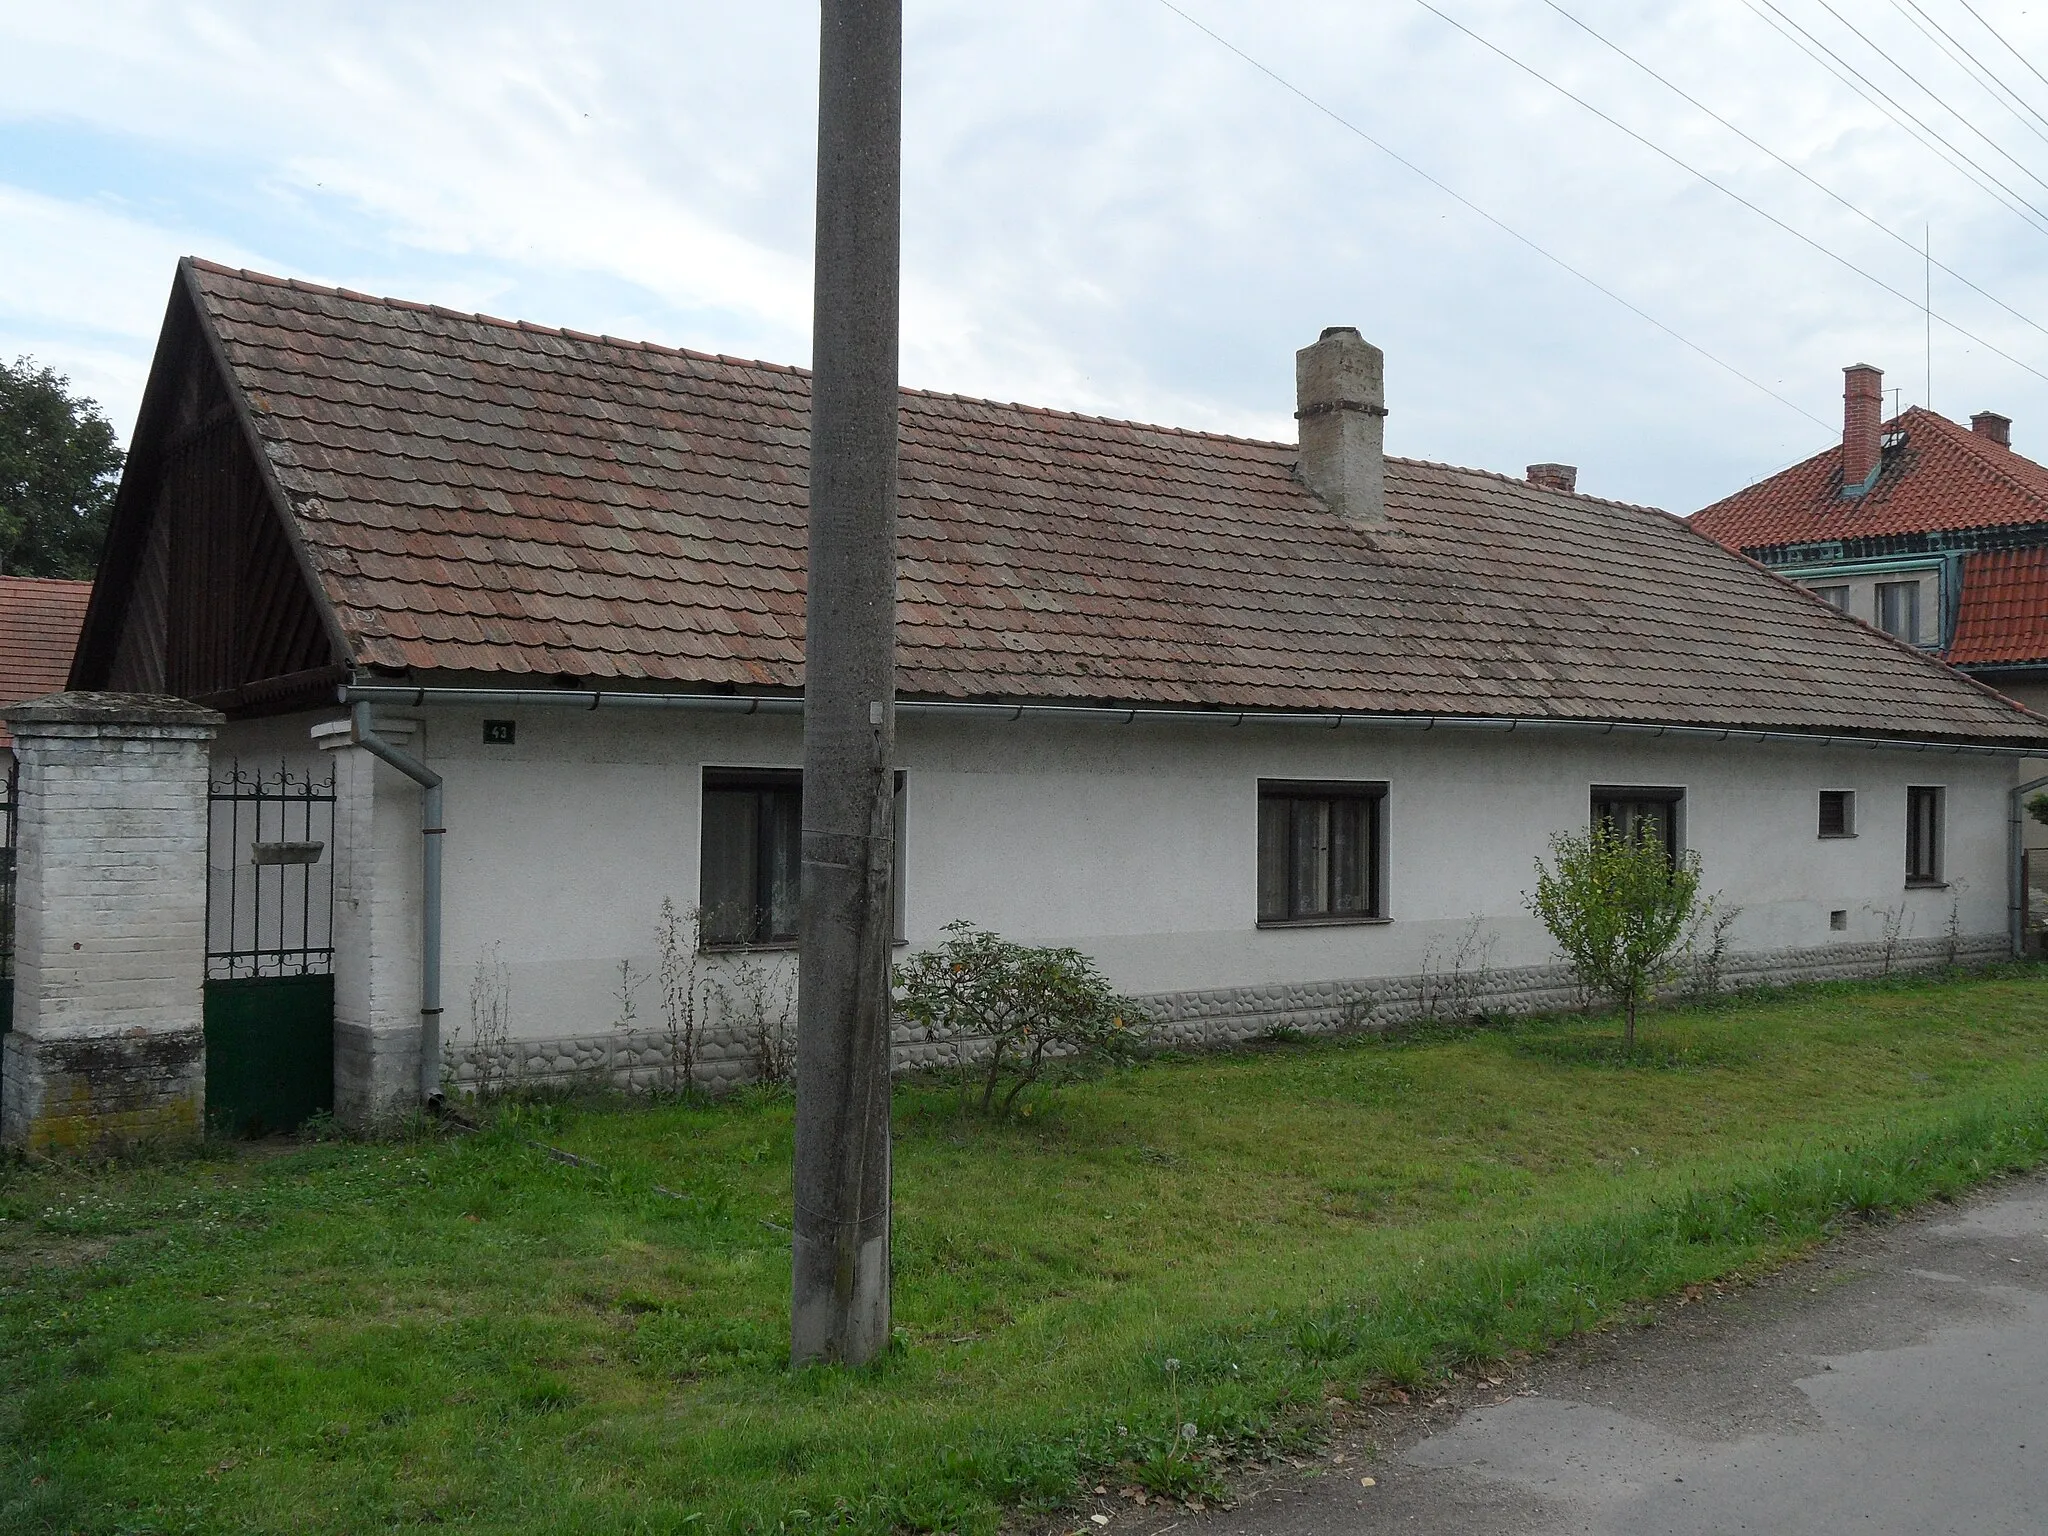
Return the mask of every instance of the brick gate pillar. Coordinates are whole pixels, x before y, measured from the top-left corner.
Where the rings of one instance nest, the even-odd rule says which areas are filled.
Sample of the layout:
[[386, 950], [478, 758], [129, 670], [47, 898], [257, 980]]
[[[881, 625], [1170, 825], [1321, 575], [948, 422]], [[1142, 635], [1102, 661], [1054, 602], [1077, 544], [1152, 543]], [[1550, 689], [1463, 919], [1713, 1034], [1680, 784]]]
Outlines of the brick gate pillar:
[[197, 1137], [204, 1122], [204, 1048], [202, 1010], [207, 914], [208, 747], [224, 717], [215, 711], [163, 696], [66, 692], [0, 710], [14, 736], [18, 767], [15, 1021], [0, 1062], [0, 1142], [44, 1152]]

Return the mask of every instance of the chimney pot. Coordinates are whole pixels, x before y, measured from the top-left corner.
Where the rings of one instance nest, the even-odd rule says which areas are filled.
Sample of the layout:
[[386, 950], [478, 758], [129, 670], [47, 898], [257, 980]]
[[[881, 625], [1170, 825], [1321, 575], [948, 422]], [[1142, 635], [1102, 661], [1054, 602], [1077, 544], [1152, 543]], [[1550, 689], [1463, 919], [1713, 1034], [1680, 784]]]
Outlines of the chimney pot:
[[1845, 367], [1844, 423], [1841, 496], [1845, 498], [1861, 497], [1873, 487], [1882, 464], [1880, 435], [1882, 427], [1882, 370], [1865, 363]]
[[1352, 326], [1325, 327], [1316, 343], [1297, 351], [1297, 412], [1301, 475], [1306, 485], [1338, 516], [1358, 527], [1379, 527], [1385, 524], [1384, 393], [1384, 355]]
[[1545, 490], [1569, 494], [1575, 494], [1577, 467], [1571, 465], [1555, 463], [1541, 463], [1527, 466], [1526, 473], [1528, 483]]
[[1999, 413], [1986, 411], [1972, 414], [1971, 421], [1973, 432], [2003, 447], [2010, 447], [2011, 419]]

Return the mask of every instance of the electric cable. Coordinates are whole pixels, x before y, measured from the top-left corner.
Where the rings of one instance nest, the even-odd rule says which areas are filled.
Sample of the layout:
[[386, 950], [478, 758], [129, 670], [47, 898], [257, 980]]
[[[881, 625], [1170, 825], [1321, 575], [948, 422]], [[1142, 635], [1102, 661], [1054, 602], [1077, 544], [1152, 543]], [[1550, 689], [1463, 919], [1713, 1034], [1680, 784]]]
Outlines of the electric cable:
[[1173, 0], [1158, 0], [1162, 6], [1294, 96], [1524, 246], [1711, 363], [1827, 431], [1834, 431], [1833, 425], [1734, 366], [1535, 241], [1398, 152], [1175, 4]]
[[[1664, 87], [1862, 220], [1917, 256], [1927, 259], [1922, 249], [1793, 162], [1785, 158], [1566, 9], [1556, 0], [1541, 0], [1549, 8]], [[2048, 329], [1946, 264], [1931, 263], [1945, 274], [2036, 331], [2048, 337]]]
[[2044, 74], [1984, 18], [1968, 0], [1957, 0], [1958, 4], [1973, 17], [1983, 29], [1997, 41], [2037, 78], [2048, 85], [2048, 76]]
[[1919, 79], [1913, 72], [1901, 65], [1844, 16], [1827, 0], [1814, 0], [1825, 10], [1895, 70], [1907, 79], [1958, 122], [2045, 191], [2048, 191], [2048, 181], [2036, 174]]
[[2048, 119], [2008, 87], [2003, 80], [1985, 66], [1915, 0], [1890, 0], [1892, 6], [1990, 95], [1994, 101], [2010, 113], [2036, 138], [2048, 144], [2048, 134], [2027, 119], [2029, 115], [2044, 126], [2048, 126]]
[[1856, 68], [1770, 0], [1742, 0], [1747, 8], [1940, 158], [2037, 231], [2048, 234], [2048, 210], [2043, 210], [1976, 162]]
[[1926, 304], [1801, 231], [1586, 100], [1509, 53], [1439, 9], [1431, 0], [1415, 0], [1416, 4], [1509, 63], [1784, 232], [1887, 293], [1939, 321], [1950, 330], [2048, 383], [2048, 373], [2036, 368], [1947, 317], [1933, 313]]

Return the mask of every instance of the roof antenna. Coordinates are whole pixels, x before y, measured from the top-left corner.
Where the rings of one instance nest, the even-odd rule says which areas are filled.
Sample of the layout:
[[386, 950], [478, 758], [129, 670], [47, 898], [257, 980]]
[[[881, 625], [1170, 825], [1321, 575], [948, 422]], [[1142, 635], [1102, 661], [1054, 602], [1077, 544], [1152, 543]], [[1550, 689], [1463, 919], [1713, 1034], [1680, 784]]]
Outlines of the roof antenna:
[[1931, 225], [1923, 223], [1923, 313], [1925, 360], [1925, 402], [1927, 410], [1932, 411], [1931, 358]]

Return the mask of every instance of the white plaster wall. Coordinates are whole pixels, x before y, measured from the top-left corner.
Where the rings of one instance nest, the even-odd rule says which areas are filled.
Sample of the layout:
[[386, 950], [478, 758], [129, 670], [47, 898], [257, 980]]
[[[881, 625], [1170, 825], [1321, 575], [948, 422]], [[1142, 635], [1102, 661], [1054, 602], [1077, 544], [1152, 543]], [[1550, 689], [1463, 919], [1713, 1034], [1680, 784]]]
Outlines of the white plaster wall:
[[[1909, 936], [2000, 935], [2004, 925], [2004, 791], [2015, 779], [2010, 759], [1536, 734], [971, 723], [905, 719], [899, 735], [907, 801], [908, 934], [918, 944], [961, 916], [1025, 941], [1072, 944], [1091, 953], [1126, 990], [1162, 992], [1413, 974], [1479, 914], [1495, 938], [1493, 966], [1540, 965], [1553, 957], [1520, 900], [1551, 830], [1583, 828], [1594, 782], [1684, 786], [1686, 843], [1702, 854], [1706, 887], [1743, 907], [1736, 945], [1754, 951], [1868, 942], [1882, 936], [1884, 910], [1901, 907]], [[544, 1039], [606, 1032], [620, 1018], [619, 960], [651, 977], [661, 900], [696, 901], [699, 785], [703, 766], [797, 766], [801, 723], [790, 717], [731, 718], [671, 712], [428, 709], [412, 747], [447, 778], [445, 1002], [449, 1029], [465, 1029], [477, 959], [494, 952], [507, 970], [514, 1034]], [[1260, 777], [1388, 780], [1389, 924], [1262, 931], [1254, 927], [1256, 789]], [[417, 997], [418, 794], [404, 779], [379, 766], [370, 811], [375, 868], [347, 876], [348, 906], [372, 902], [378, 917], [349, 940], [376, 947], [375, 980], [339, 984], [340, 1009], [394, 1032], [413, 1027]], [[1945, 786], [1947, 890], [1905, 890], [1903, 810], [1907, 784]], [[1858, 837], [1832, 842], [1816, 837], [1820, 788], [1858, 791]], [[515, 746], [483, 745], [485, 714], [517, 719]], [[636, 994], [636, 1026], [658, 1024], [656, 991], [648, 983]], [[326, 715], [264, 724], [298, 738]], [[1829, 929], [1830, 910], [1847, 911], [1847, 931]]]

